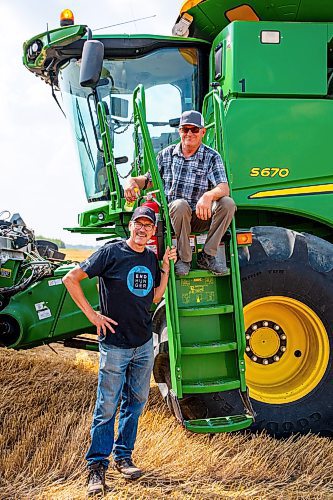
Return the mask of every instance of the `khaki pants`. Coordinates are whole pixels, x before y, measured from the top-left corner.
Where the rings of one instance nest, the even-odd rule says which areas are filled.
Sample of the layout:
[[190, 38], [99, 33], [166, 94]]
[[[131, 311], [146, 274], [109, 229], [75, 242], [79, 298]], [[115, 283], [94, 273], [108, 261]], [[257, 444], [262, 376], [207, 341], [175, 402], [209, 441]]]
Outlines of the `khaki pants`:
[[192, 251], [190, 246], [189, 237], [192, 232], [203, 232], [208, 230], [207, 239], [204, 248], [205, 253], [212, 256], [216, 256], [218, 246], [222, 238], [230, 224], [236, 210], [236, 206], [232, 198], [225, 196], [214, 202], [212, 208], [212, 218], [206, 221], [199, 219], [191, 208], [187, 201], [183, 199], [179, 199], [169, 203], [169, 212], [174, 231], [177, 238], [178, 254], [180, 259], [184, 262], [192, 262]]

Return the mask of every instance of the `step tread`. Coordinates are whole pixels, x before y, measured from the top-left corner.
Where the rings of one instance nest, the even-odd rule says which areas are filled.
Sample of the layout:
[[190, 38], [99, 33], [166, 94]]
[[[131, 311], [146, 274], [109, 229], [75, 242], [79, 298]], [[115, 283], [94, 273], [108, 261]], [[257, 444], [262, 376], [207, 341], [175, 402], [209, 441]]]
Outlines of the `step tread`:
[[252, 416], [246, 414], [242, 415], [238, 415], [221, 417], [212, 418], [208, 419], [203, 419], [185, 420], [184, 424], [187, 429], [193, 432], [200, 433], [208, 433], [227, 432], [236, 431], [247, 428], [252, 424], [254, 420]]
[[228, 314], [234, 312], [234, 306], [230, 304], [219, 304], [221, 305], [207, 306], [193, 307], [193, 306], [185, 308], [178, 308], [178, 312], [179, 316], [200, 316], [216, 314]]
[[179, 276], [175, 273], [176, 280], [191, 279], [196, 278], [207, 277], [222, 278], [220, 277], [230, 276], [231, 273], [229, 268], [227, 272], [221, 276], [213, 274], [212, 272], [202, 269], [197, 268], [190, 271], [187, 275], [183, 276]]
[[181, 350], [182, 354], [207, 354], [211, 352], [213, 353], [218, 352], [225, 352], [237, 350], [237, 342], [231, 341], [228, 342], [224, 341], [213, 341], [209, 342], [200, 342], [189, 344], [183, 345]]
[[217, 378], [209, 380], [201, 381], [183, 381], [182, 388], [184, 393], [198, 393], [217, 392], [221, 392], [229, 390], [236, 389], [240, 388], [240, 379], [222, 378]]

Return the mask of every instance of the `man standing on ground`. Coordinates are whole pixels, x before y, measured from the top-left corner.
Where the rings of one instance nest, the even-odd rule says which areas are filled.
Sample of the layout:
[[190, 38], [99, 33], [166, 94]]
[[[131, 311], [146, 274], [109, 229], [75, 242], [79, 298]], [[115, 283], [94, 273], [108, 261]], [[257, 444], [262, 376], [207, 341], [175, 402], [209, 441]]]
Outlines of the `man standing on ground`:
[[[223, 163], [221, 157], [216, 151], [201, 143], [206, 131], [201, 113], [193, 110], [184, 112], [181, 116], [179, 130], [181, 140], [179, 144], [169, 146], [159, 153], [157, 160], [160, 173], [164, 185], [166, 197], [169, 204], [169, 212], [171, 220], [178, 242], [178, 253], [179, 259], [175, 267], [176, 273], [180, 275], [187, 275], [190, 270], [192, 255], [189, 238], [191, 232], [201, 232], [208, 230], [207, 238], [203, 251], [198, 257], [198, 267], [209, 270], [215, 274], [224, 274], [224, 268], [216, 259], [218, 246], [234, 215], [236, 208], [234, 201], [229, 196], [229, 188]], [[138, 189], [145, 189], [152, 186], [150, 173], [143, 176], [129, 178], [125, 191], [125, 196], [128, 201], [133, 201], [138, 194]]]
[[[152, 319], [150, 309], [152, 302], [159, 302], [164, 294], [168, 280], [170, 260], [176, 261], [176, 249], [167, 249], [164, 255], [161, 270], [154, 252], [146, 248], [147, 243], [155, 233], [156, 225], [156, 217], [154, 211], [142, 205], [135, 210], [129, 224], [130, 236], [127, 241], [122, 240], [105, 245], [76, 268], [70, 271], [63, 279], [64, 284], [78, 306], [96, 327], [100, 342], [100, 359], [96, 405], [91, 430], [91, 444], [86, 456], [89, 471], [88, 488], [88, 496], [104, 493], [105, 481], [105, 472], [109, 464], [109, 456], [112, 451], [115, 467], [126, 479], [135, 479], [141, 476], [141, 471], [132, 462], [132, 453], [136, 438], [138, 421], [148, 397], [153, 360]], [[100, 312], [94, 311], [84, 295], [80, 283], [82, 279], [99, 276]], [[117, 440], [114, 439], [114, 425], [117, 406], [121, 397]]]

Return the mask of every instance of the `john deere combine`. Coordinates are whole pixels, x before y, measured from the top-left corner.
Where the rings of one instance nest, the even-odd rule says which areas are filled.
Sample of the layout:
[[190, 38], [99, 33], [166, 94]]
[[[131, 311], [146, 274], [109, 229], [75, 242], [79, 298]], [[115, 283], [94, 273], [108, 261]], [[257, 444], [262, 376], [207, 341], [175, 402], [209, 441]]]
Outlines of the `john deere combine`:
[[[24, 44], [24, 65], [62, 95], [63, 108], [71, 123], [80, 161], [86, 194], [91, 209], [79, 215], [79, 226], [68, 230], [86, 234], [96, 234], [100, 238], [125, 237], [130, 216], [123, 197], [123, 178], [151, 171], [160, 207], [160, 242], [171, 243], [172, 235], [162, 184], [156, 166], [155, 153], [178, 139], [177, 128], [181, 112], [192, 108], [203, 111], [207, 126], [206, 143], [220, 151], [226, 164], [233, 195], [238, 207], [236, 219], [219, 251], [231, 273], [221, 279], [196, 269], [196, 256], [202, 247], [204, 235], [193, 235], [193, 270], [186, 279], [178, 279], [172, 272], [166, 300], [154, 311], [155, 339], [155, 378], [172, 411], [187, 428], [196, 432], [218, 432], [245, 428], [254, 421], [246, 390], [245, 373], [251, 401], [257, 416], [252, 429], [265, 429], [276, 435], [313, 431], [331, 435], [333, 427], [332, 338], [333, 316], [333, 219], [332, 215], [333, 185], [330, 144], [333, 127], [333, 13], [330, 0], [297, 0], [292, 4], [283, 0], [250, 0], [243, 4], [232, 0], [190, 0], [184, 3], [171, 36], [135, 35], [102, 35], [94, 38], [87, 26], [72, 24], [70, 13], [65, 11], [61, 27], [35, 36]], [[15, 348], [26, 348], [45, 343], [62, 341], [67, 345], [95, 349], [98, 343], [83, 336], [93, 330], [68, 296], [60, 281], [69, 266], [23, 250], [20, 254], [1, 248], [0, 294], [3, 308], [0, 314], [0, 336], [2, 344]], [[86, 281], [86, 293], [93, 304], [98, 308], [95, 282]], [[252, 230], [253, 244], [244, 231]]]

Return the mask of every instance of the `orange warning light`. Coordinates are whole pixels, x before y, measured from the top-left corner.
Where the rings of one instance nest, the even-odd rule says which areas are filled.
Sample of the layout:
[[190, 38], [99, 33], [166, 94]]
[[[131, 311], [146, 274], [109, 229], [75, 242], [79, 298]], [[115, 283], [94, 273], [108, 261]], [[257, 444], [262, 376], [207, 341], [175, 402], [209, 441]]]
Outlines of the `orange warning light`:
[[237, 244], [240, 245], [251, 245], [252, 243], [252, 233], [250, 232], [239, 232], [241, 233], [237, 233], [236, 238], [237, 236]]
[[69, 9], [66, 9], [62, 11], [60, 15], [60, 25], [61, 27], [73, 25], [74, 23], [74, 16], [73, 12]]

